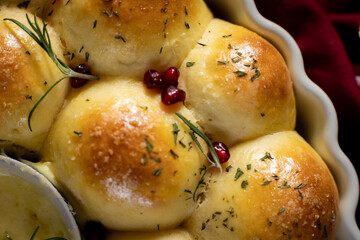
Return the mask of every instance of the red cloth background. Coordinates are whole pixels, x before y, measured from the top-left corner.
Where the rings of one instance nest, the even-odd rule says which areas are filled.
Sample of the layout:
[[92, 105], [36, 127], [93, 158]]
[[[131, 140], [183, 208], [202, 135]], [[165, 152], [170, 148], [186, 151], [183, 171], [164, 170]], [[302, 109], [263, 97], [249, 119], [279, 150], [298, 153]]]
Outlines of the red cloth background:
[[[357, 84], [355, 78], [356, 75], [360, 77], [360, 39], [359, 35], [360, 25], [360, 0], [254, 0], [260, 13], [268, 19], [278, 24], [288, 31], [296, 41], [300, 48], [303, 56], [306, 73], [314, 82], [324, 90], [333, 102], [338, 115], [339, 125], [339, 145], [352, 162], [360, 176], [360, 154], [357, 153], [360, 149], [360, 88]], [[360, 214], [357, 214], [358, 225], [360, 222]]]

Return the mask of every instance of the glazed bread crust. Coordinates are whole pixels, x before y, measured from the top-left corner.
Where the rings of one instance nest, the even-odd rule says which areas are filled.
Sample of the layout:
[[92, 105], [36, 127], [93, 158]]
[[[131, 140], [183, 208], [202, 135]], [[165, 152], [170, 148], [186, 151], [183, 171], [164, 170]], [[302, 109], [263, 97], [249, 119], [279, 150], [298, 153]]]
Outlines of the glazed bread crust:
[[[155, 230], [159, 227], [163, 229], [174, 227], [180, 224], [195, 209], [195, 203], [186, 189], [194, 190], [199, 180], [199, 169], [203, 166], [204, 161], [196, 147], [192, 147], [192, 141], [188, 133], [188, 128], [175, 116], [174, 111], [181, 112], [190, 119], [193, 119], [189, 111], [179, 103], [169, 108], [162, 107], [158, 94], [145, 89], [142, 82], [131, 79], [110, 78], [89, 84], [84, 88], [71, 94], [50, 133], [43, 151], [43, 161], [50, 162], [57, 178], [75, 197], [81, 205], [89, 219], [103, 223], [108, 228], [120, 230]], [[178, 129], [175, 144], [174, 123]], [[179, 144], [180, 139], [186, 146]]]
[[[237, 142], [251, 139], [271, 133], [283, 130], [291, 130], [295, 128], [296, 110], [292, 82], [285, 62], [279, 52], [267, 41], [255, 33], [244, 28], [219, 19], [214, 19], [208, 26], [198, 45], [193, 49], [184, 61], [180, 69], [181, 74], [179, 84], [188, 94], [186, 103], [194, 112], [199, 119], [207, 134], [217, 141], [222, 141], [230, 145]], [[190, 68], [189, 63], [194, 63]]]
[[[0, 23], [0, 128], [0, 139], [7, 143], [19, 145], [31, 151], [39, 151], [50, 127], [66, 95], [68, 88], [68, 83], [64, 81], [57, 86], [38, 107], [31, 120], [33, 131], [29, 130], [27, 121], [29, 113], [33, 106], [50, 87], [54, 83], [63, 76], [44, 50], [30, 37], [21, 29], [11, 22], [2, 20]], [[1, 7], [0, 18], [14, 18], [22, 22], [26, 22], [25, 14], [28, 13], [23, 9]], [[48, 27], [54, 52], [58, 54], [59, 58], [64, 60], [62, 56], [62, 48], [58, 37], [51, 27]], [[29, 18], [33, 19], [33, 15], [29, 13]], [[42, 21], [38, 18], [40, 25]]]
[[285, 131], [265, 136], [239, 144], [230, 149], [231, 157], [228, 163], [223, 166], [224, 171], [221, 175], [217, 169], [209, 177], [203, 201], [185, 224], [186, 228], [199, 240], [226, 239], [284, 239], [284, 237], [294, 239], [335, 239], [337, 222], [339, 197], [335, 182], [328, 168], [321, 158], [307, 142], [294, 131]]
[[179, 66], [190, 50], [194, 47], [212, 18], [212, 14], [202, 0], [187, 0], [183, 1], [175, 0], [158, 0], [154, 1], [138, 0], [131, 0], [121, 1], [117, 0], [107, 1], [91, 0], [85, 1], [73, 0], [67, 4], [65, 0], [54, 3], [51, 16], [47, 18], [51, 24], [60, 34], [69, 52], [74, 55], [71, 64], [75, 66], [86, 61], [96, 74], [103, 75], [118, 75], [134, 77], [142, 77], [145, 71], [152, 68], [162, 71], [171, 66]]

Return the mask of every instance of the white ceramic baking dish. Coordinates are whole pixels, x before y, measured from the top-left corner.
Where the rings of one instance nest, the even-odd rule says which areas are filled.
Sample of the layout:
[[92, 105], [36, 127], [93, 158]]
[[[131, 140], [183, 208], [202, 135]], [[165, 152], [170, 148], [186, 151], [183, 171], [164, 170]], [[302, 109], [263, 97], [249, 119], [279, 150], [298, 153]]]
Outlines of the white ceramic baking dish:
[[[79, 229], [72, 213], [69, 206], [61, 195], [57, 190], [50, 182], [50, 181], [37, 171], [32, 168], [26, 164], [16, 160], [10, 158], [6, 156], [0, 155], [0, 172], [4, 172], [12, 176], [16, 176], [25, 181], [29, 183], [42, 194], [47, 201], [54, 207], [54, 211], [48, 214], [57, 214], [64, 226], [68, 231], [69, 236], [72, 237], [68, 240], [81, 240]], [[27, 194], [25, 191], [23, 195]]]
[[211, 9], [216, 9], [220, 17], [231, 22], [244, 26], [256, 32], [274, 44], [283, 55], [289, 67], [294, 84], [298, 112], [297, 129], [302, 136], [314, 147], [327, 163], [335, 178], [340, 194], [340, 224], [337, 238], [343, 240], [360, 240], [360, 232], [355, 220], [355, 215], [359, 194], [359, 184], [357, 174], [350, 161], [342, 151], [339, 146], [338, 141], [338, 127], [337, 116], [333, 104], [326, 94], [315, 84], [308, 78], [305, 72], [301, 52], [294, 39], [282, 28], [276, 24], [266, 19], [259, 13], [253, 0], [208, 0], [207, 3]]

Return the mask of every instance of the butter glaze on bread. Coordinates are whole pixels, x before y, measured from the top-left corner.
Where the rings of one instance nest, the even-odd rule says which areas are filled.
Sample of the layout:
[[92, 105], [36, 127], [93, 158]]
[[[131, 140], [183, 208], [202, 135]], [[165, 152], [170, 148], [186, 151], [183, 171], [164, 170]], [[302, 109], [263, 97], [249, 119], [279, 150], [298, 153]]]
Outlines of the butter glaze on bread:
[[[65, 81], [59, 84], [44, 100], [35, 111], [31, 120], [33, 131], [30, 131], [27, 124], [27, 119], [31, 109], [37, 101], [49, 88], [56, 81], [63, 76], [56, 66], [48, 56], [45, 51], [22, 30], [13, 23], [8, 21], [1, 20], [0, 25], [0, 133], [0, 139], [26, 148], [32, 151], [38, 151], [65, 97], [69, 84]], [[0, 15], [0, 19], [9, 18], [14, 18], [25, 23], [26, 21], [25, 15], [27, 12], [22, 9], [1, 7]], [[52, 41], [53, 50], [58, 53], [59, 59], [63, 59], [61, 46], [58, 37], [51, 27], [48, 28]], [[30, 13], [28, 17], [33, 18]]]
[[118, 75], [136, 77], [142, 77], [146, 70], [153, 68], [162, 71], [171, 66], [179, 66], [188, 53], [195, 46], [213, 15], [202, 0], [158, 0], [154, 1], [140, 0], [114, 0], [110, 1], [90, 0], [85, 1], [79, 0], [72, 0], [67, 5], [65, 1], [54, 2], [52, 15], [48, 18], [50, 23], [60, 34], [69, 52], [75, 54], [71, 65], [75, 66], [86, 61], [97, 75]]
[[294, 131], [286, 131], [264, 136], [254, 140], [239, 144], [230, 149], [232, 156], [227, 164], [222, 167], [226, 170], [220, 175], [218, 171], [211, 173], [205, 196], [202, 202], [186, 223], [185, 227], [198, 239], [214, 240], [221, 239], [307, 239], [335, 239], [338, 213], [338, 204], [339, 198], [337, 188], [331, 173], [319, 155]]
[[151, 232], [121, 232], [109, 231], [106, 235], [106, 240], [194, 240], [194, 239], [186, 229], [180, 227], [175, 229], [167, 230], [163, 230]]
[[[101, 222], [106, 227], [119, 230], [154, 230], [175, 227], [191, 214], [196, 204], [191, 199], [192, 195], [184, 190], [194, 190], [199, 180], [199, 169], [204, 165], [204, 159], [196, 147], [192, 147], [192, 141], [189, 135], [187, 127], [173, 113], [178, 110], [195, 123], [189, 111], [185, 109], [181, 103], [176, 104], [170, 107], [162, 107], [159, 94], [147, 90], [143, 83], [137, 80], [122, 78], [104, 78], [97, 82], [90, 83], [79, 91], [74, 91], [69, 97], [61, 113], [52, 128], [43, 150], [43, 162], [49, 162], [59, 182], [69, 190], [83, 207], [88, 219]], [[173, 130], [175, 122], [179, 129], [176, 146]], [[180, 139], [186, 146], [185, 148], [178, 142]]]
[[[187, 95], [186, 103], [200, 120], [205, 131], [216, 141], [222, 141], [230, 145], [240, 141], [247, 140], [274, 132], [294, 129], [296, 116], [295, 101], [292, 83], [285, 61], [277, 50], [268, 42], [255, 33], [244, 28], [215, 18], [208, 26], [199, 44], [193, 49], [184, 61], [180, 69], [181, 74], [179, 81], [180, 87], [186, 91]], [[194, 62], [192, 67], [187, 66], [189, 62]]]

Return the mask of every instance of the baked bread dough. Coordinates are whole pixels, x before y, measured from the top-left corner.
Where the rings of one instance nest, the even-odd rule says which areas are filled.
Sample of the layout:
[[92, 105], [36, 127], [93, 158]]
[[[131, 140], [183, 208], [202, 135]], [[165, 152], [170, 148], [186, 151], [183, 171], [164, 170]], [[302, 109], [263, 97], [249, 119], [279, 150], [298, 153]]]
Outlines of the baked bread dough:
[[[21, 146], [31, 151], [36, 151], [40, 150], [44, 139], [66, 95], [68, 88], [68, 81], [64, 81], [56, 86], [38, 107], [31, 118], [32, 132], [29, 130], [27, 121], [29, 113], [32, 108], [38, 100], [50, 87], [54, 83], [63, 76], [63, 75], [52, 61], [44, 50], [30, 37], [21, 29], [11, 22], [2, 20], [0, 23], [0, 128], [0, 144], [4, 144], [8, 146], [14, 144]], [[23, 9], [1, 7], [0, 15], [0, 19], [9, 18], [14, 18], [28, 26], [25, 16], [27, 12]], [[48, 25], [48, 29], [52, 42], [53, 51], [63, 60], [62, 53], [61, 44], [55, 32]], [[29, 13], [29, 18], [33, 20], [33, 15]], [[42, 20], [38, 19], [40, 26]]]
[[268, 42], [255, 33], [244, 28], [219, 19], [214, 19], [210, 23], [198, 45], [193, 49], [184, 61], [180, 69], [179, 85], [187, 94], [186, 104], [193, 110], [207, 134], [211, 136], [214, 141], [222, 141], [231, 146], [237, 142], [250, 139], [283, 130], [291, 130], [295, 128], [296, 108], [292, 82], [285, 61], [277, 50]]
[[162, 71], [171, 66], [179, 66], [190, 50], [194, 47], [212, 18], [212, 14], [202, 0], [158, 0], [154, 1], [140, 0], [115, 0], [109, 1], [89, 0], [85, 1], [77, 0], [69, 1], [57, 1], [49, 12], [53, 12], [47, 19], [61, 36], [72, 59], [71, 65], [75, 66], [86, 61], [96, 75], [117, 75], [135, 77], [142, 77], [147, 70], [153, 68]]
[[179, 228], [168, 230], [163, 230], [151, 232], [121, 232], [109, 231], [106, 235], [106, 240], [194, 240], [194, 239], [186, 229], [179, 227]]
[[[59, 115], [50, 132], [42, 152], [42, 162], [50, 162], [53, 172], [59, 183], [72, 193], [90, 220], [101, 222], [105, 227], [118, 230], [131, 231], [141, 230], [146, 231], [176, 227], [194, 211], [195, 204], [189, 191], [194, 190], [199, 180], [199, 172], [204, 163], [204, 158], [194, 145], [188, 133], [189, 129], [173, 112], [178, 111], [195, 122], [189, 111], [180, 103], [167, 107], [161, 103], [160, 94], [154, 91], [149, 91], [141, 81], [125, 78], [110, 78], [103, 78], [98, 82], [93, 82], [80, 89], [73, 92], [67, 99], [63, 109]], [[174, 131], [176, 132], [176, 145]]]
[[223, 166], [222, 176], [217, 169], [209, 176], [207, 188], [204, 199], [184, 225], [198, 240], [227, 239], [298, 239], [335, 239], [337, 222], [339, 197], [336, 185], [330, 171], [317, 153], [295, 131], [285, 131], [261, 137], [254, 140], [239, 144], [230, 149], [231, 157], [228, 163]]

